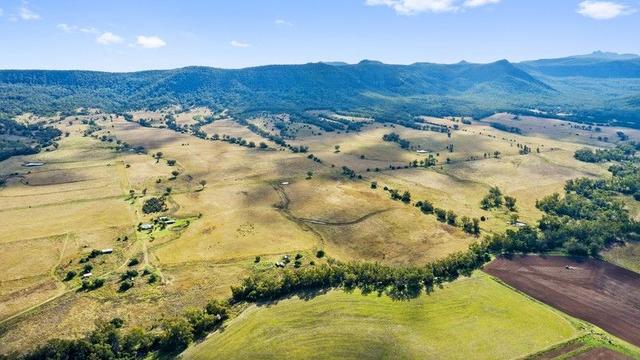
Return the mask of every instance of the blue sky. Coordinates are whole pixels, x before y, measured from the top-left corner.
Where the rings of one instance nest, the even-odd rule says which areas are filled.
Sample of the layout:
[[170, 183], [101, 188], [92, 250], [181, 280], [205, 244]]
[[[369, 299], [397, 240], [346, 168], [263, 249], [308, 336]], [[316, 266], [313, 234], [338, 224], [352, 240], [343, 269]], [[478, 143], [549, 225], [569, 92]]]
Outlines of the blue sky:
[[579, 0], [215, 0], [112, 0], [108, 1], [34, 0], [0, 0], [0, 69], [83, 69], [117, 71], [172, 68], [194, 65], [234, 68], [277, 63], [281, 64], [332, 61], [358, 62], [363, 59], [374, 59], [389, 63], [437, 62], [449, 63], [461, 61], [488, 62], [504, 58], [514, 61], [587, 53], [598, 50], [640, 54], [640, 0], [583, 1]]

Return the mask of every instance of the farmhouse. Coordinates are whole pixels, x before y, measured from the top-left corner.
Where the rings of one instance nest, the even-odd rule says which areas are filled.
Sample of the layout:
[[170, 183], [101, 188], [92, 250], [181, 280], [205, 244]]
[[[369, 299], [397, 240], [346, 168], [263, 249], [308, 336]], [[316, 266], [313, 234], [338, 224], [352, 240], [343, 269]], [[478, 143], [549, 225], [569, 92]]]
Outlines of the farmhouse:
[[428, 152], [427, 150], [417, 150], [416, 153], [420, 154], [424, 154]]
[[25, 162], [27, 163], [23, 163], [22, 166], [27, 167], [37, 167], [42, 166], [46, 163], [42, 162]]

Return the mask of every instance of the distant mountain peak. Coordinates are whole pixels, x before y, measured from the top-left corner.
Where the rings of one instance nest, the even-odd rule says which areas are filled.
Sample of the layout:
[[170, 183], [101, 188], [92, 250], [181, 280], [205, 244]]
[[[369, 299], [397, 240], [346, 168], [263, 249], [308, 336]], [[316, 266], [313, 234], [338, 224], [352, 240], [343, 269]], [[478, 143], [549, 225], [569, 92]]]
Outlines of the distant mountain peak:
[[357, 64], [362, 65], [382, 65], [384, 64], [380, 61], [374, 60], [364, 59]]
[[619, 60], [626, 60], [640, 58], [640, 56], [636, 54], [626, 53], [607, 52], [599, 50], [597, 50], [589, 54], [573, 56], [573, 58], [590, 58], [595, 59], [610, 60], [614, 61]]

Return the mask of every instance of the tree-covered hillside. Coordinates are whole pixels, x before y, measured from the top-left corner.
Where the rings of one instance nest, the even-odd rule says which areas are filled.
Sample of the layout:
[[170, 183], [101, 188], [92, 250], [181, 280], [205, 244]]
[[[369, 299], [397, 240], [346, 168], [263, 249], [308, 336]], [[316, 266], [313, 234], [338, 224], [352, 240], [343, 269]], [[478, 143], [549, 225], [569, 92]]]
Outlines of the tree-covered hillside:
[[149, 108], [154, 109], [176, 104], [184, 106], [207, 106], [213, 108], [229, 108], [236, 114], [263, 111], [301, 112], [310, 109], [327, 109], [363, 112], [378, 117], [408, 117], [418, 115], [468, 115], [478, 117], [498, 111], [524, 112], [534, 109], [553, 116], [560, 113], [571, 119], [602, 123], [614, 121], [631, 126], [639, 126], [637, 97], [640, 92], [640, 66], [636, 57], [620, 59], [578, 57], [524, 63], [515, 65], [505, 60], [487, 64], [460, 63], [448, 65], [425, 63], [406, 65], [389, 65], [366, 60], [354, 65], [315, 63], [300, 65], [277, 65], [231, 70], [202, 67], [190, 67], [172, 70], [125, 73], [111, 73], [86, 71], [0, 70], [0, 111], [11, 115], [24, 112], [49, 113], [82, 107], [118, 111]]

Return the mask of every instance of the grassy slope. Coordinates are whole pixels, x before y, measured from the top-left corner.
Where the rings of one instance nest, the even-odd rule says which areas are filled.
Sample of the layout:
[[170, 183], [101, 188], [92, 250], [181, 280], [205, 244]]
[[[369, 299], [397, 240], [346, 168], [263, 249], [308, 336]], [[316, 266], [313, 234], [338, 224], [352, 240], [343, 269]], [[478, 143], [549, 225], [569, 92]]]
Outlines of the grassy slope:
[[367, 296], [334, 291], [311, 300], [290, 299], [269, 307], [252, 307], [230, 323], [224, 331], [212, 335], [207, 341], [188, 350], [185, 359], [228, 358], [274, 358], [284, 356], [291, 358], [481, 358], [502, 359], [520, 357], [574, 337], [578, 333], [568, 321], [556, 313], [499, 284], [486, 275], [476, 275], [471, 278], [455, 282], [429, 296], [424, 296], [409, 302], [396, 302], [387, 297]]

